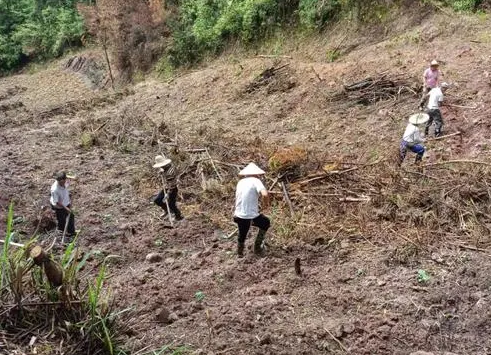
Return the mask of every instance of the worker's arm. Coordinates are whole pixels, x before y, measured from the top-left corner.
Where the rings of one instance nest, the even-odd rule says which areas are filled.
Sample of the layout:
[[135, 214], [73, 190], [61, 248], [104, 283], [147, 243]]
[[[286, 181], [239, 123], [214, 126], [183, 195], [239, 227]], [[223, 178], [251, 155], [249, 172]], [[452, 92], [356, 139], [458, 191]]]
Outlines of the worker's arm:
[[429, 96], [429, 93], [425, 93], [427, 94], [424, 94], [420, 101], [419, 106], [420, 109], [423, 110]]
[[268, 192], [266, 189], [262, 189], [264, 190], [261, 190], [262, 206], [263, 209], [268, 209], [270, 205], [270, 200]]

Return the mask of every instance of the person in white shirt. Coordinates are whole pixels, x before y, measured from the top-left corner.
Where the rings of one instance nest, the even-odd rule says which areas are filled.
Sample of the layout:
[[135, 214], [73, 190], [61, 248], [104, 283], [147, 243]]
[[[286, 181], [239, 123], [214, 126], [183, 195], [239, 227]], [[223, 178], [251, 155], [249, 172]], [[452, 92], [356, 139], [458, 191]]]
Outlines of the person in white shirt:
[[259, 178], [266, 173], [254, 163], [251, 163], [238, 173], [243, 177], [238, 183], [236, 189], [236, 195], [234, 221], [237, 223], [239, 232], [238, 237], [238, 256], [243, 258], [245, 241], [251, 225], [260, 228], [254, 243], [254, 254], [261, 255], [263, 251], [263, 244], [265, 235], [270, 226], [270, 222], [269, 218], [260, 213], [258, 203], [260, 196], [264, 203], [262, 207], [265, 208], [269, 207], [269, 196], [267, 190]]
[[424, 142], [424, 138], [421, 135], [419, 127], [427, 123], [429, 119], [429, 115], [425, 113], [418, 113], [410, 116], [409, 118], [409, 122], [406, 128], [401, 141], [400, 146], [399, 166], [402, 164], [407, 154], [408, 149], [416, 154], [415, 164], [419, 164], [423, 157], [425, 151], [425, 147], [421, 144]]
[[56, 175], [56, 179], [51, 188], [51, 192], [50, 203], [53, 210], [55, 211], [57, 219], [57, 229], [63, 232], [65, 228], [66, 223], [68, 223], [67, 228], [67, 236], [72, 238], [75, 234], [75, 227], [74, 216], [71, 210], [71, 201], [69, 193], [67, 186], [67, 176], [65, 172], [61, 172]]
[[430, 90], [428, 94], [423, 98], [422, 105], [427, 98], [428, 101], [426, 113], [429, 115], [429, 119], [426, 125], [425, 130], [425, 135], [428, 135], [430, 126], [434, 123], [435, 125], [435, 137], [441, 136], [443, 128], [443, 118], [441, 113], [440, 108], [444, 100], [444, 94], [450, 85], [445, 82], [443, 82], [440, 87], [436, 87]]

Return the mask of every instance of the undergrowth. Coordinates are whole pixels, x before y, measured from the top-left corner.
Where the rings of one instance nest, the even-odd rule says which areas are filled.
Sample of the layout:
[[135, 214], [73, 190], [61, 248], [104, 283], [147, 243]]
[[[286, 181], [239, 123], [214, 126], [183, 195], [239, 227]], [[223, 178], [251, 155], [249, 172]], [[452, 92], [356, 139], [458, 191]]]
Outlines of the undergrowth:
[[[55, 353], [86, 354], [119, 354], [119, 335], [124, 326], [120, 321], [116, 329], [116, 322], [121, 315], [129, 309], [117, 311], [113, 309], [108, 291], [104, 286], [104, 282], [107, 277], [106, 258], [102, 263], [95, 278], [80, 275], [90, 257], [90, 253], [82, 257], [76, 245], [77, 237], [68, 245], [61, 256], [50, 255], [48, 259], [43, 261], [41, 266], [37, 266], [30, 256], [30, 251], [38, 241], [35, 235], [22, 247], [12, 245], [11, 238], [13, 230], [13, 204], [10, 204], [7, 219], [7, 228], [0, 261], [1, 268], [0, 277], [0, 327], [11, 351], [24, 348], [35, 336], [37, 348], [48, 349], [60, 349]], [[61, 286], [54, 287], [48, 279], [50, 265], [60, 267], [63, 273], [63, 280]]]

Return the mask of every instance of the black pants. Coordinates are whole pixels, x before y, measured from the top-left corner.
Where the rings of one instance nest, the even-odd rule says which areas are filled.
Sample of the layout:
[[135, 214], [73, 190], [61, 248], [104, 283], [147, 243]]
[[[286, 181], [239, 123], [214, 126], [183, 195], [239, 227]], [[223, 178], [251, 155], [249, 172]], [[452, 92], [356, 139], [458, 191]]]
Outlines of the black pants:
[[[174, 214], [177, 219], [181, 218], [182, 216], [180, 211], [177, 206], [176, 201], [177, 201], [178, 189], [177, 187], [170, 189], [168, 193], [168, 201], [170, 212]], [[166, 201], [165, 203], [164, 199], [165, 195], [163, 190], [161, 191], [160, 191], [156, 198], [155, 197], [154, 203], [161, 207], [162, 209], [168, 213]]]
[[261, 230], [265, 232], [269, 229], [270, 225], [270, 221], [267, 217], [261, 214], [253, 219], [243, 219], [238, 217], [234, 217], [234, 222], [236, 222], [239, 230], [238, 241], [241, 245], [244, 243], [248, 233], [251, 225], [257, 227]]
[[428, 135], [429, 129], [434, 122], [435, 126], [435, 136], [437, 137], [441, 135], [442, 134], [443, 124], [443, 120], [440, 109], [430, 109], [432, 110], [427, 110], [428, 116], [429, 114], [429, 119], [427, 123], [426, 124], [425, 131], [425, 135]]
[[[52, 209], [55, 211], [57, 220], [57, 229], [63, 232], [65, 227], [67, 217], [69, 214], [65, 209], [59, 208], [58, 208], [52, 205]], [[75, 228], [74, 217], [73, 213], [70, 213], [70, 216], [67, 228], [67, 235], [70, 236], [74, 236], [75, 234]], [[69, 204], [68, 208], [72, 207]]]

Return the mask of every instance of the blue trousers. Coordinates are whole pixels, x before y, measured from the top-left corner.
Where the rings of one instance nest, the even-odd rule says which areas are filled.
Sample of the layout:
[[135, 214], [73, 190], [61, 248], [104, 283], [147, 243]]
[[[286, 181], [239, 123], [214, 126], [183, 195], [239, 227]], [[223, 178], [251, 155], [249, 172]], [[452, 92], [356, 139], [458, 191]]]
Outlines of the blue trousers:
[[417, 162], [421, 161], [425, 151], [425, 147], [423, 145], [419, 144], [410, 144], [406, 141], [402, 140], [400, 144], [400, 155], [399, 164], [402, 164], [407, 154], [408, 149], [409, 150], [414, 153], [416, 153], [416, 157], [415, 162]]

